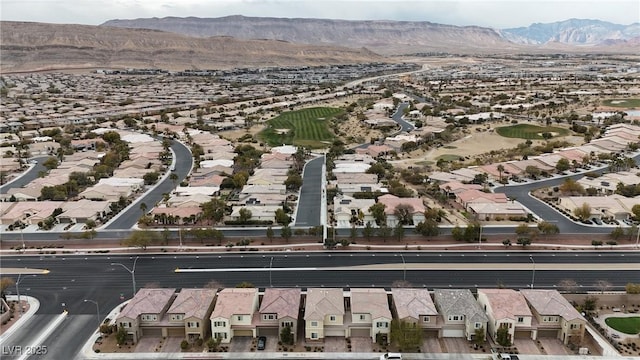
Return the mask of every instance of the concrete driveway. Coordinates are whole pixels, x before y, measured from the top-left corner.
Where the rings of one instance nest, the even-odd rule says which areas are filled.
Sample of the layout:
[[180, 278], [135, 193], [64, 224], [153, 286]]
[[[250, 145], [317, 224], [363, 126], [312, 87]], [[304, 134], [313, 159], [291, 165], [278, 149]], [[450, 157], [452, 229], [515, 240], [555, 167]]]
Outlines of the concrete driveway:
[[254, 338], [247, 336], [234, 336], [230, 344], [229, 351], [233, 353], [234, 352], [250, 352], [253, 342]]

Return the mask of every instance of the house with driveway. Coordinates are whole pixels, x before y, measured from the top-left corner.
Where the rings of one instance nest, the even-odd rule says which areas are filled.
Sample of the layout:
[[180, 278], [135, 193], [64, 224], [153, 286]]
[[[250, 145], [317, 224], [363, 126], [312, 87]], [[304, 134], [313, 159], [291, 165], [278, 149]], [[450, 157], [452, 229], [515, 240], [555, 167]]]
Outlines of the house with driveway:
[[533, 315], [532, 324], [536, 329], [536, 338], [549, 337], [560, 339], [566, 345], [570, 343], [580, 344], [584, 338], [584, 334], [587, 323], [586, 319], [556, 290], [545, 290], [525, 289], [520, 291], [529, 305]]
[[521, 293], [511, 289], [478, 289], [478, 302], [486, 313], [489, 320], [488, 326], [489, 334], [496, 340], [498, 328], [507, 328], [511, 343], [515, 338], [536, 339], [536, 334], [535, 329], [532, 325], [532, 314], [524, 297]]
[[215, 307], [210, 317], [212, 337], [221, 339], [221, 343], [229, 343], [234, 336], [245, 336], [256, 337], [256, 327], [253, 321], [254, 314], [258, 309], [258, 290], [255, 288], [225, 288], [218, 293]]
[[392, 317], [386, 291], [381, 288], [355, 288], [350, 291], [351, 320], [348, 329], [347, 337], [370, 337], [373, 342], [377, 341], [380, 335], [384, 343], [388, 342], [390, 332]]
[[258, 313], [257, 326], [257, 336], [275, 336], [279, 339], [282, 332], [286, 327], [290, 328], [293, 335], [294, 343], [297, 339], [298, 322], [301, 302], [301, 288], [289, 288], [285, 289], [275, 288], [266, 288], [263, 295]]
[[168, 330], [169, 336], [177, 336], [185, 338], [193, 342], [199, 338], [204, 340], [208, 338], [210, 333], [210, 324], [209, 317], [214, 307], [217, 289], [195, 289], [183, 288], [177, 295], [175, 299], [166, 313], [167, 321], [170, 326]]
[[161, 288], [142, 288], [135, 295], [125, 306], [116, 319], [117, 328], [124, 328], [128, 338], [137, 343], [142, 336], [168, 336], [167, 327], [162, 325], [162, 319], [169, 307], [174, 296], [176, 289], [174, 288], [167, 289]]
[[392, 308], [394, 317], [400, 321], [404, 321], [424, 330], [425, 336], [434, 337], [438, 337], [442, 321], [438, 321], [439, 318], [437, 309], [427, 289], [401, 288], [391, 288], [392, 300]]
[[346, 329], [344, 325], [345, 309], [345, 303], [343, 290], [339, 288], [309, 288], [306, 295], [305, 312], [304, 318], [305, 322], [305, 340], [312, 341], [322, 340], [327, 336], [347, 337]]
[[436, 289], [434, 292], [434, 298], [436, 306], [442, 318], [442, 326], [438, 337], [463, 337], [469, 340], [473, 340], [476, 335], [476, 331], [484, 331], [486, 337], [488, 318], [482, 308], [469, 289]]

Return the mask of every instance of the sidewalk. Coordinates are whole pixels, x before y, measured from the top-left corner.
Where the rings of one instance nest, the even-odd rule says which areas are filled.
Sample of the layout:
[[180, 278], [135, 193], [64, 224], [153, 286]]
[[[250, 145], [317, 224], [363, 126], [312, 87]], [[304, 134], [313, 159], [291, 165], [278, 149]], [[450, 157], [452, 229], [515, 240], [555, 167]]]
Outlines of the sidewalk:
[[[38, 311], [40, 304], [39, 300], [30, 296], [21, 295], [20, 297], [21, 301], [27, 300], [29, 306], [28, 310], [23, 314], [20, 317], [17, 321], [9, 326], [0, 336], [0, 344], [21, 326], [28, 322], [31, 317]], [[7, 295], [7, 301], [18, 301], [18, 296], [16, 295]]]

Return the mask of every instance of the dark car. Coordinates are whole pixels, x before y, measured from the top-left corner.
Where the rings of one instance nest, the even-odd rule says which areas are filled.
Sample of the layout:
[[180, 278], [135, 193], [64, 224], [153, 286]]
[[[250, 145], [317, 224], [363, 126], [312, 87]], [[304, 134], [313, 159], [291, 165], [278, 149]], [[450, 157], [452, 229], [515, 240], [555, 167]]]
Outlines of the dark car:
[[258, 338], [257, 345], [257, 350], [264, 350], [266, 346], [266, 338], [265, 336], [261, 336]]

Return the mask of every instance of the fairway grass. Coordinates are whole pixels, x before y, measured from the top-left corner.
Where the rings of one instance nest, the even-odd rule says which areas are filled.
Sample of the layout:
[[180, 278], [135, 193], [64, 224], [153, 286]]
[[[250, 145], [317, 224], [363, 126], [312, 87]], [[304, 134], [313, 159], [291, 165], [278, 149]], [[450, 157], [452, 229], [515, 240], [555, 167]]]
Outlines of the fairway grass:
[[441, 160], [449, 162], [461, 160], [463, 159], [463, 157], [453, 154], [444, 154], [439, 156], [438, 156], [437, 160]]
[[640, 316], [636, 316], [634, 317], [609, 317], [605, 319], [605, 323], [612, 328], [623, 333], [631, 335], [640, 334]]
[[329, 129], [329, 121], [344, 110], [338, 108], [324, 107], [315, 107], [299, 110], [285, 112], [267, 122], [268, 127], [259, 134], [259, 138], [266, 142], [269, 146], [277, 146], [285, 144], [315, 148], [327, 147], [336, 137]]
[[564, 128], [548, 126], [549, 127], [543, 127], [535, 125], [523, 124], [519, 124], [510, 126], [499, 127], [494, 130], [503, 137], [514, 138], [518, 138], [536, 140], [543, 140], [542, 134], [546, 132], [552, 133], [554, 138], [560, 136], [565, 136], [569, 134], [569, 130]]
[[633, 108], [640, 107], [640, 99], [634, 99], [612, 99], [604, 100], [602, 103], [604, 106], [620, 108]]

